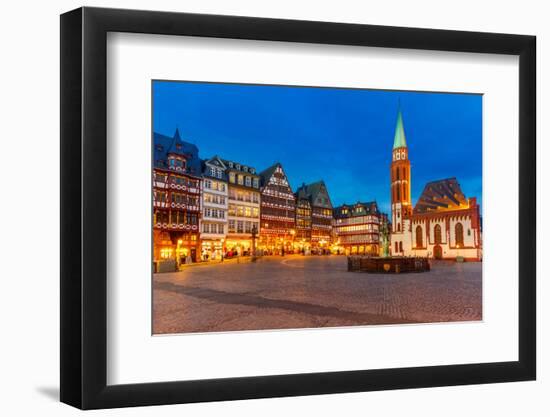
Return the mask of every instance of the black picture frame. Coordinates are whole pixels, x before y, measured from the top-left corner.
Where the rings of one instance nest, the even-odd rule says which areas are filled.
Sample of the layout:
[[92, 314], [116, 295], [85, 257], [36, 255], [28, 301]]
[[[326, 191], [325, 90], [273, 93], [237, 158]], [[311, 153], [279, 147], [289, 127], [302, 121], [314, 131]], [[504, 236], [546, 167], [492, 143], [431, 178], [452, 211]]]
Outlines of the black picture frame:
[[[61, 15], [61, 200], [61, 401], [82, 409], [89, 409], [290, 396], [533, 380], [536, 376], [536, 133], [536, 38], [532, 36], [439, 30], [226, 16], [95, 8], [84, 7]], [[107, 275], [106, 271], [107, 245], [107, 122], [106, 99], [107, 93], [106, 52], [108, 32], [122, 32], [345, 45], [518, 55], [519, 59], [519, 315], [519, 361], [506, 362], [281, 375], [107, 386]]]

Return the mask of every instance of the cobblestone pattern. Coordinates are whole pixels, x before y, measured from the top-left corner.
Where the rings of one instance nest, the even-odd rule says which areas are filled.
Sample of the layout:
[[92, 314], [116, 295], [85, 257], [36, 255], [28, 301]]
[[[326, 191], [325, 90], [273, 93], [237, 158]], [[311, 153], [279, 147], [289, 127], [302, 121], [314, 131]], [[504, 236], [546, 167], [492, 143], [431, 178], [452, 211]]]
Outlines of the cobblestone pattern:
[[482, 319], [482, 292], [481, 263], [463, 263], [437, 262], [432, 265], [432, 270], [426, 273], [389, 275], [347, 272], [345, 256], [287, 256], [265, 258], [255, 263], [202, 265], [189, 268], [182, 272], [155, 275], [153, 290], [153, 330], [155, 334], [222, 331], [298, 328], [335, 327], [360, 325], [470, 321]]

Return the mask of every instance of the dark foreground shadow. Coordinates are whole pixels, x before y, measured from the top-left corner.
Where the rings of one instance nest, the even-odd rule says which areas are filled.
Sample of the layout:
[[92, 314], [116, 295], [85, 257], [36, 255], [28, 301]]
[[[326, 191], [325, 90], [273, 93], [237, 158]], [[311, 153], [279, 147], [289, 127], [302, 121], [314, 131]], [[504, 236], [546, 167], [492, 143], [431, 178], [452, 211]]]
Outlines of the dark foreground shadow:
[[318, 316], [349, 320], [361, 324], [392, 324], [415, 323], [415, 321], [380, 315], [350, 311], [337, 308], [302, 302], [298, 302], [289, 300], [271, 299], [259, 296], [248, 294], [234, 293], [206, 288], [199, 288], [177, 285], [167, 282], [158, 282], [154, 284], [154, 289], [168, 291], [223, 304], [236, 304], [261, 308], [283, 309], [288, 311], [308, 314]]

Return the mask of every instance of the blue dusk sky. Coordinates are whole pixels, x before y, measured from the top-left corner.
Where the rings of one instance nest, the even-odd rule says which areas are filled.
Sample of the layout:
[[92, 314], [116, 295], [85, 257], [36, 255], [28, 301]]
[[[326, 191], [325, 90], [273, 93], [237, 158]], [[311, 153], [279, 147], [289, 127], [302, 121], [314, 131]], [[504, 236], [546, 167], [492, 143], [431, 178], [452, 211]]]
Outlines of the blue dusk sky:
[[353, 89], [273, 86], [186, 82], [153, 81], [153, 130], [171, 137], [178, 126], [182, 139], [197, 145], [200, 157], [205, 159], [215, 155], [263, 170], [279, 160], [282, 164], [294, 191], [302, 184], [324, 179], [334, 206], [362, 201], [377, 201], [382, 211], [390, 213], [390, 167], [397, 112], [400, 103], [411, 164], [412, 203], [416, 204], [426, 182], [456, 176], [466, 197], [477, 197], [482, 204], [482, 95]]

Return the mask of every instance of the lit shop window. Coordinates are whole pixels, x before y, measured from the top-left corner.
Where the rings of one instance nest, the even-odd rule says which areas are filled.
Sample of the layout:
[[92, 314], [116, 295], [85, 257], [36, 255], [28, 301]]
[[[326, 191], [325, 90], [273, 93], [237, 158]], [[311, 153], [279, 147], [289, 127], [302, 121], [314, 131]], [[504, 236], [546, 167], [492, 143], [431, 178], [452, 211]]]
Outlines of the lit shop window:
[[160, 257], [163, 259], [167, 259], [171, 258], [173, 251], [173, 249], [169, 248], [162, 248], [160, 251]]

